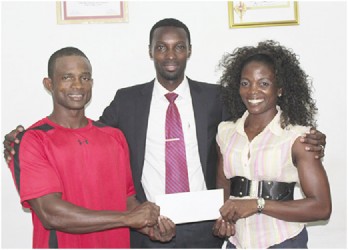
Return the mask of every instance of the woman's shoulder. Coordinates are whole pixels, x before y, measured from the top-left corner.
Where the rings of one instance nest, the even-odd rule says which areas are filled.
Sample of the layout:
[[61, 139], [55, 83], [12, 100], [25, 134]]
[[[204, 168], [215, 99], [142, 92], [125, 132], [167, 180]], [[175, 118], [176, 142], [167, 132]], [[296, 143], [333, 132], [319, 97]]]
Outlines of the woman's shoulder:
[[238, 123], [238, 121], [236, 122], [228, 121], [224, 121], [220, 123], [218, 127], [218, 132], [217, 130], [218, 137], [223, 138], [231, 136], [232, 134], [236, 132]]
[[237, 125], [238, 120], [237, 122], [227, 121], [222, 121], [218, 126], [218, 131], [230, 131], [235, 129]]
[[297, 137], [305, 133], [309, 133], [311, 127], [307, 126], [297, 125], [289, 125], [283, 130], [286, 132], [291, 135], [295, 137]]
[[219, 124], [216, 139], [218, 144], [221, 149], [224, 149], [229, 143], [229, 142], [234, 135], [238, 132], [238, 121], [236, 122], [228, 121], [224, 121]]

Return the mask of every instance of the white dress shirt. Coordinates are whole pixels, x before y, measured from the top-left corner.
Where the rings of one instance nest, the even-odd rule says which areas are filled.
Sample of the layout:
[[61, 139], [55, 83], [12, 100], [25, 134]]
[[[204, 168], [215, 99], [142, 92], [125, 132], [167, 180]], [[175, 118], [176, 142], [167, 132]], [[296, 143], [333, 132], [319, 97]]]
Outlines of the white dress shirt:
[[[156, 195], [165, 194], [165, 126], [166, 112], [169, 102], [165, 96], [168, 92], [156, 79], [154, 85], [148, 123], [146, 142], [145, 157], [143, 171], [141, 180], [146, 196], [149, 201], [155, 202]], [[192, 100], [189, 85], [186, 76], [183, 81], [173, 92], [179, 95], [174, 103], [177, 105], [181, 118], [185, 144], [190, 191], [199, 191], [207, 189], [204, 178], [198, 150], [198, 145]]]

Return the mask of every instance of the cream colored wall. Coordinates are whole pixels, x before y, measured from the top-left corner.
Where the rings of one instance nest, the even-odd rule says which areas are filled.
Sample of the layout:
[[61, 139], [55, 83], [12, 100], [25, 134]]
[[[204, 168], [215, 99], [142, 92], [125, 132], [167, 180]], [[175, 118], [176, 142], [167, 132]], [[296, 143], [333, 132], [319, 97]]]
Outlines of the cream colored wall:
[[[233, 29], [228, 28], [228, 7], [226, 1], [187, 1], [169, 2], [155, 1], [128, 2], [129, 22], [113, 24], [82, 24], [58, 25], [56, 21], [56, 6], [54, 1], [26, 2], [7, 1], [1, 3], [2, 11], [1, 92], [2, 136], [19, 124], [27, 126], [51, 112], [51, 97], [44, 89], [41, 82], [46, 73], [48, 57], [57, 49], [67, 46], [76, 46], [83, 50], [91, 60], [93, 67], [95, 84], [93, 92], [93, 99], [87, 110], [87, 115], [96, 120], [112, 99], [117, 89], [151, 80], [154, 76], [153, 64], [148, 55], [148, 38], [150, 29], [155, 22], [166, 17], [178, 18], [187, 24], [192, 34], [193, 53], [187, 68], [187, 75], [193, 79], [211, 82], [216, 82], [220, 74], [216, 69], [217, 64], [223, 53], [231, 51], [237, 46], [255, 45], [258, 40], [274, 39], [291, 48], [299, 55], [303, 67], [307, 73], [313, 77], [316, 98], [320, 114], [318, 118], [319, 129], [327, 134], [326, 156], [324, 161], [331, 184], [333, 211], [330, 221], [325, 225], [309, 226], [309, 248], [346, 248], [347, 175], [346, 147], [346, 65], [346, 27], [347, 4], [343, 1], [299, 2], [300, 25], [276, 27]], [[3, 160], [1, 170], [2, 217], [1, 222], [2, 248], [31, 248], [31, 216], [21, 209], [11, 176]]]

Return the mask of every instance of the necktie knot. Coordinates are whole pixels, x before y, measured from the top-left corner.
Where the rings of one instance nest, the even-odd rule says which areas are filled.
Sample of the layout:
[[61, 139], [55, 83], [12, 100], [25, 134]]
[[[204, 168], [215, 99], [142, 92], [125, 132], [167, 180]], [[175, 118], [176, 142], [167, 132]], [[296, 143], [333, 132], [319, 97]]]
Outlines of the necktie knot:
[[166, 94], [165, 95], [165, 96], [170, 103], [174, 103], [174, 102], [178, 96], [178, 94], [174, 93], [168, 93]]

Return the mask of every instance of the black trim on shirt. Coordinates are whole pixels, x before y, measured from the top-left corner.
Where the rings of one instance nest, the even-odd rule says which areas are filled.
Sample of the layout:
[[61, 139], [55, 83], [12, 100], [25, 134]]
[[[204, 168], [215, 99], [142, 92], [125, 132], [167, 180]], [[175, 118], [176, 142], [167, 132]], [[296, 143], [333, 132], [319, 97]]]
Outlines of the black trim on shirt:
[[59, 248], [58, 246], [58, 242], [57, 237], [56, 230], [50, 230], [49, 241], [49, 248]]
[[106, 127], [107, 125], [99, 121], [93, 121], [92, 124], [97, 127]]
[[[14, 173], [17, 189], [19, 193], [20, 191], [20, 164], [19, 159], [20, 143], [18, 144], [14, 144], [14, 149], [16, 153], [15, 152], [14, 159]], [[36, 127], [34, 127], [19, 133], [17, 136], [17, 138], [21, 141], [25, 133], [26, 132], [30, 130], [41, 130], [46, 132], [55, 128], [48, 124], [44, 124]]]

